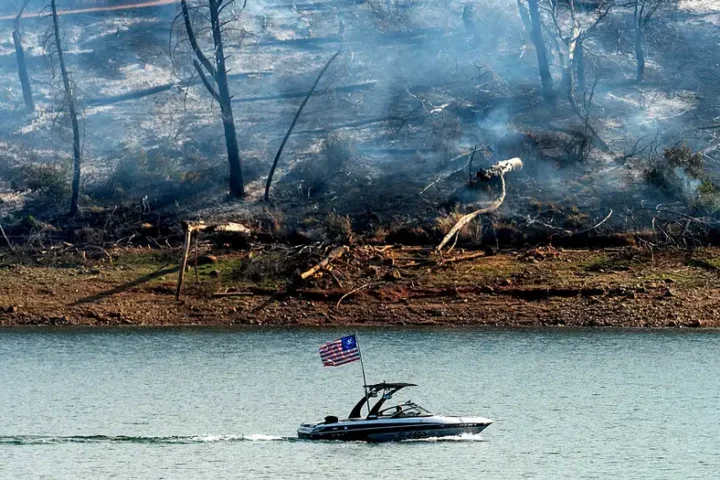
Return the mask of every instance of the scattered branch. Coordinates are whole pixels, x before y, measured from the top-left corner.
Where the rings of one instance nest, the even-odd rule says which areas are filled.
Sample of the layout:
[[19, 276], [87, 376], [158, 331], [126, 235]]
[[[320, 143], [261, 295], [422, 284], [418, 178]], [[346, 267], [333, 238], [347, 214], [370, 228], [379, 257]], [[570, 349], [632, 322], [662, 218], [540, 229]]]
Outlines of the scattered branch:
[[299, 278], [302, 280], [306, 280], [306, 279], [315, 275], [321, 270], [328, 266], [331, 261], [342, 256], [342, 255], [350, 249], [346, 246], [342, 246], [334, 249], [324, 258], [317, 264], [308, 270], [300, 274]]
[[368, 287], [372, 285], [371, 283], [367, 283], [344, 294], [338, 301], [335, 307], [337, 309], [338, 309], [343, 300], [349, 296]]

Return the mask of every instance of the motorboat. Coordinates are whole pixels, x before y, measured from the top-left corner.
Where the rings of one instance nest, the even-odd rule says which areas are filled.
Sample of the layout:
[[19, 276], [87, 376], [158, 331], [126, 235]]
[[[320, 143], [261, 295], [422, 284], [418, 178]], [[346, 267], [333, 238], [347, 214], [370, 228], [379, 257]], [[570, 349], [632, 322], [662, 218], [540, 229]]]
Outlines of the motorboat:
[[[328, 416], [320, 423], [305, 423], [300, 426], [297, 433], [299, 438], [313, 440], [370, 441], [374, 442], [454, 436], [465, 434], [477, 434], [489, 426], [493, 421], [480, 417], [461, 417], [437, 415], [411, 401], [388, 406], [387, 403], [398, 390], [418, 385], [407, 383], [384, 383], [365, 385], [366, 393], [354, 407], [347, 419], [340, 419], [335, 416]], [[368, 415], [363, 417], [361, 412], [367, 404]], [[370, 398], [380, 398], [371, 406]]]

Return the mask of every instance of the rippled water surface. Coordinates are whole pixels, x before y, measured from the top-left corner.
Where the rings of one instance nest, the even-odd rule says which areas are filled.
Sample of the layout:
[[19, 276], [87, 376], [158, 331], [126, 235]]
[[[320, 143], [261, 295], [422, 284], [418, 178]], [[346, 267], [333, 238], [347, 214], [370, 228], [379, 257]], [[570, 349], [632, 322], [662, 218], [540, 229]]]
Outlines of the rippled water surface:
[[327, 414], [346, 415], [362, 393], [360, 364], [323, 369], [316, 352], [316, 346], [345, 332], [337, 330], [183, 330], [0, 330], [0, 478], [88, 479], [92, 478], [243, 479], [375, 478], [492, 479], [663, 479], [716, 478], [720, 468], [720, 332], [569, 330], [360, 330], [369, 381], [407, 381], [420, 384], [396, 398], [411, 399], [438, 413], [480, 415], [496, 420], [482, 435], [445, 440], [379, 444], [300, 441], [294, 438], [298, 423], [319, 419]]

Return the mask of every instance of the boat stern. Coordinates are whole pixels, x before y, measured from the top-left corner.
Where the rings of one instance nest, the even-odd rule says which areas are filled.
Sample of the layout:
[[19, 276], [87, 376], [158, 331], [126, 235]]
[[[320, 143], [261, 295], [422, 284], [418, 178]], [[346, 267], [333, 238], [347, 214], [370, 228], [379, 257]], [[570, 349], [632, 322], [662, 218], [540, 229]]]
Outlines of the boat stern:
[[298, 438], [311, 438], [313, 433], [315, 429], [318, 424], [302, 423], [297, 431]]

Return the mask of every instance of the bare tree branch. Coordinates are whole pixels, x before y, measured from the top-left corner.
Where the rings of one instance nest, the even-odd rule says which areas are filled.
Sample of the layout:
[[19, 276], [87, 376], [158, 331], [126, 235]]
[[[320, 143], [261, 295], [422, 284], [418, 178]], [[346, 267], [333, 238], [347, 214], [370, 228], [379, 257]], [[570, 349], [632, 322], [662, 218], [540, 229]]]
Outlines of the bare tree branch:
[[220, 97], [213, 85], [211, 84], [198, 60], [193, 60], [193, 64], [202, 82], [208, 91], [219, 104], [221, 101]]
[[216, 75], [216, 70], [212, 64], [202, 51], [197, 42], [188, 9], [187, 0], [181, 0], [181, 5], [183, 17], [186, 29], [191, 46], [198, 59], [207, 70], [214, 79]]

